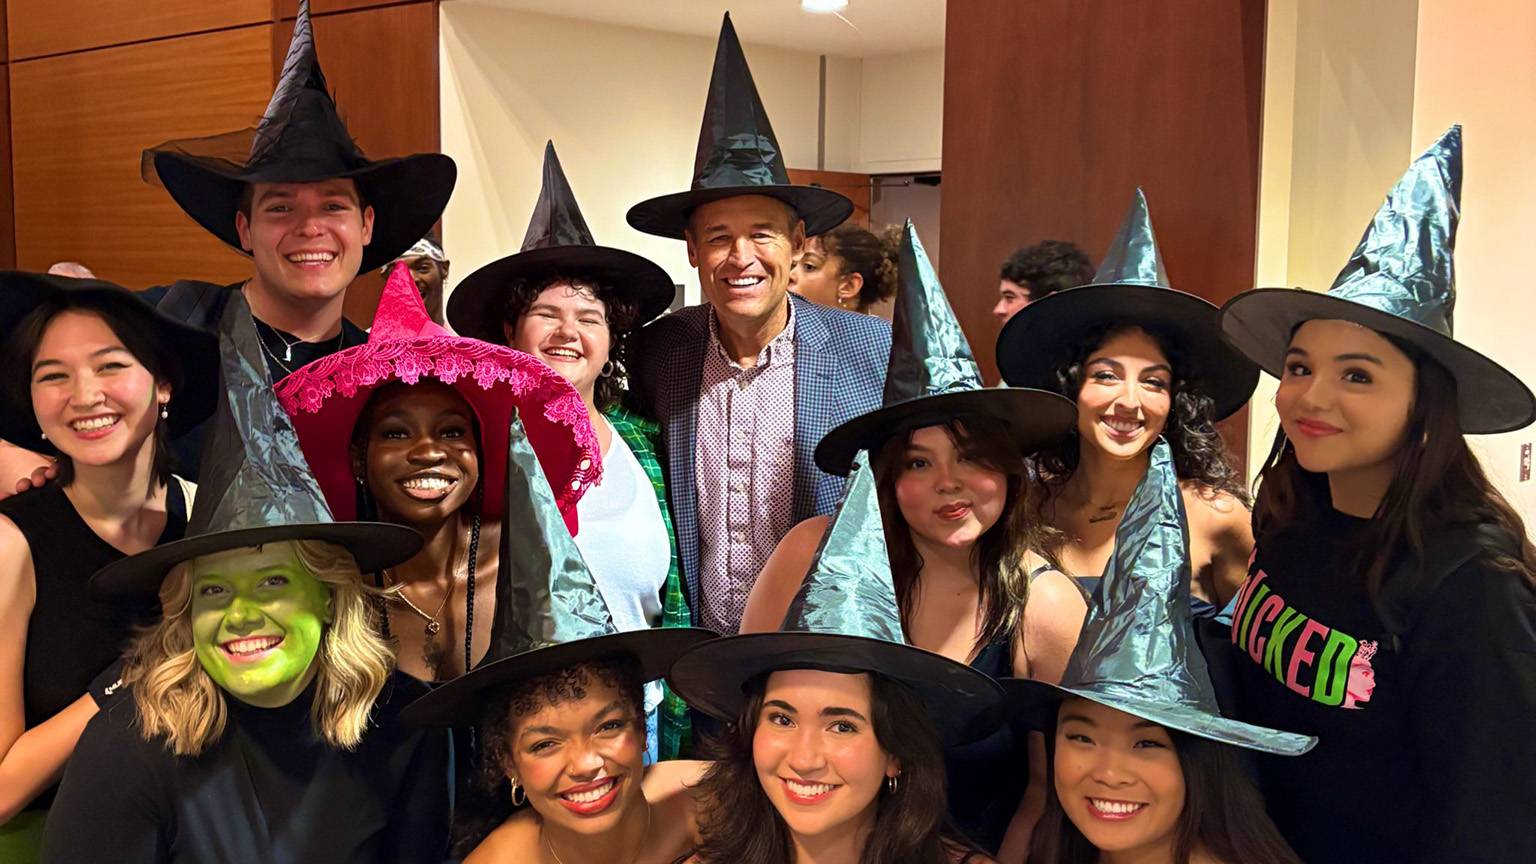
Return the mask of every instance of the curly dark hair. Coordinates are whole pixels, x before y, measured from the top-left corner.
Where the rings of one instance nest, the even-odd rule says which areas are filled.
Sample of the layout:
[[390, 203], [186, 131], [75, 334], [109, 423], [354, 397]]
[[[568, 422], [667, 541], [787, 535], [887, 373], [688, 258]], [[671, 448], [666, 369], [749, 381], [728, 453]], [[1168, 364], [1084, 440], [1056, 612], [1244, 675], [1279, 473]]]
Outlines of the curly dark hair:
[[[1121, 321], [1101, 325], [1088, 331], [1076, 344], [1076, 354], [1057, 365], [1058, 392], [1075, 401], [1085, 381], [1084, 368], [1093, 353], [1116, 336], [1138, 329], [1150, 336], [1167, 359], [1173, 371], [1169, 414], [1162, 434], [1168, 440], [1178, 479], [1192, 481], [1206, 493], [1226, 492], [1247, 506], [1251, 500], [1239, 471], [1234, 467], [1214, 420], [1214, 402], [1203, 390], [1200, 372], [1172, 335], [1154, 326]], [[1079, 464], [1081, 439], [1075, 435], [1038, 453], [1037, 464], [1042, 480], [1049, 486], [1058, 488], [1071, 477]]]
[[517, 809], [511, 802], [507, 771], [514, 743], [512, 735], [516, 721], [547, 707], [585, 699], [589, 688], [599, 685], [615, 689], [632, 709], [632, 719], [643, 735], [645, 721], [642, 674], [639, 663], [632, 655], [622, 654], [577, 664], [516, 682], [497, 692], [487, 703], [477, 728], [479, 735], [478, 769], [475, 778], [477, 797], [485, 800], [474, 802], [476, 812], [456, 825], [452, 851], [455, 857], [463, 857], [481, 843], [485, 837]]
[[[860, 856], [860, 864], [951, 864], [981, 854], [951, 825], [947, 813], [945, 770], [941, 743], [926, 708], [906, 686], [879, 674], [871, 674], [871, 725], [881, 747], [901, 762], [901, 779], [895, 792], [884, 789], [879, 793], [875, 825]], [[760, 718], [768, 673], [755, 677], [743, 686], [748, 698], [737, 720], [703, 742], [706, 755], [715, 760], [698, 787], [700, 842], [696, 850], [699, 860], [713, 864], [791, 864], [794, 858], [791, 834], [758, 780], [752, 746]]]
[[1027, 289], [1031, 302], [1061, 290], [1086, 284], [1094, 277], [1094, 266], [1085, 252], [1075, 244], [1067, 241], [1047, 240], [1033, 246], [1020, 248], [1007, 258], [1001, 268], [1000, 277]]
[[[1023, 563], [1025, 552], [1034, 550], [1056, 566], [1050, 551], [1059, 544], [1059, 533], [1036, 516], [1046, 499], [1041, 485], [1030, 482], [1024, 454], [1012, 443], [1015, 439], [1006, 423], [991, 417], [975, 415], [953, 419], [941, 425], [957, 449], [968, 458], [1007, 477], [1005, 504], [998, 521], [978, 539], [971, 553], [980, 571], [980, 597], [983, 624], [976, 645], [984, 646], [1013, 636], [1028, 601], [1028, 579]], [[904, 626], [909, 628], [917, 603], [918, 578], [924, 563], [911, 538], [911, 529], [903, 517], [895, 493], [896, 482], [903, 469], [911, 431], [890, 437], [874, 456], [873, 467], [897, 599]]]
[[862, 285], [857, 298], [856, 311], [865, 312], [874, 305], [894, 296], [899, 283], [898, 259], [901, 239], [901, 227], [889, 226], [877, 234], [851, 223], [844, 223], [836, 228], [811, 240], [820, 242], [823, 251], [828, 259], [838, 259], [838, 276], [846, 276], [856, 273], [862, 276]]
[[[1362, 573], [1369, 597], [1375, 602], [1384, 583], [1405, 554], [1423, 562], [1432, 537], [1446, 530], [1474, 530], [1481, 525], [1495, 526], [1507, 539], [1507, 548], [1486, 550], [1480, 557], [1499, 570], [1518, 574], [1529, 584], [1536, 584], [1536, 552], [1519, 511], [1495, 487], [1467, 443], [1460, 424], [1456, 379], [1444, 366], [1410, 344], [1387, 334], [1381, 334], [1415, 362], [1416, 374], [1414, 398], [1402, 447], [1397, 451], [1393, 477], [1374, 517], [1348, 553], [1354, 564], [1346, 572]], [[1327, 475], [1304, 470], [1282, 428], [1259, 475], [1255, 511], [1255, 532], [1259, 543], [1274, 542], [1281, 532], [1305, 525], [1331, 508]]]
[[599, 410], [605, 410], [619, 403], [627, 390], [627, 372], [628, 349], [637, 326], [639, 309], [636, 301], [615, 286], [579, 273], [547, 273], [512, 281], [508, 287], [503, 319], [506, 324], [514, 328], [541, 292], [550, 287], [563, 283], [592, 296], [603, 304], [610, 335], [609, 361], [612, 370], [597, 379], [594, 390], [594, 403]]

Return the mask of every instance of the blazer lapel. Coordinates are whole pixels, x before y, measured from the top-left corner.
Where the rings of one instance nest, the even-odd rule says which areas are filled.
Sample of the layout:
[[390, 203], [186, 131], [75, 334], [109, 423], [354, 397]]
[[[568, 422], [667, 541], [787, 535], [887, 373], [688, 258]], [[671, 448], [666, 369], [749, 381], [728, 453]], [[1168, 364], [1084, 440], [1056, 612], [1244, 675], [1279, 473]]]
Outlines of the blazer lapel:
[[666, 431], [667, 457], [670, 474], [668, 479], [674, 525], [678, 537], [680, 557], [689, 604], [696, 618], [699, 607], [699, 533], [697, 507], [695, 460], [698, 399], [704, 359], [708, 347], [707, 306], [697, 320], [688, 322], [691, 333], [674, 344], [671, 360], [667, 365], [668, 378], [663, 388], [662, 423]]
[[795, 322], [795, 471], [793, 493], [794, 514], [797, 522], [816, 513], [816, 486], [821, 473], [814, 463], [814, 448], [831, 428], [831, 408], [835, 399], [834, 384], [837, 373], [837, 357], [830, 345], [830, 334], [819, 307], [792, 294], [789, 299], [794, 306]]

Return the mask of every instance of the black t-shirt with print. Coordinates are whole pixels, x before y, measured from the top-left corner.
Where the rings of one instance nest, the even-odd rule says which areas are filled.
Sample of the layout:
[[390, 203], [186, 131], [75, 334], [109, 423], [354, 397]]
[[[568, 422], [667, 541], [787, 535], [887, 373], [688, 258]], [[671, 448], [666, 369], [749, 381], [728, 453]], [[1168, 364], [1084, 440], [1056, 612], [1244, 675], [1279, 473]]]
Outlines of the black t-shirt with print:
[[1304, 529], [1278, 533], [1261, 541], [1233, 614], [1231, 648], [1236, 654], [1229, 702], [1241, 720], [1319, 737], [1317, 748], [1302, 757], [1255, 756], [1259, 779], [1272, 818], [1301, 858], [1311, 864], [1387, 862], [1536, 862], [1536, 624], [1536, 592], [1524, 576], [1496, 568], [1485, 555], [1473, 559], [1444, 578], [1418, 608], [1411, 627], [1395, 644], [1372, 605], [1361, 573], [1350, 571], [1345, 544], [1365, 527], [1365, 522], [1330, 510]]

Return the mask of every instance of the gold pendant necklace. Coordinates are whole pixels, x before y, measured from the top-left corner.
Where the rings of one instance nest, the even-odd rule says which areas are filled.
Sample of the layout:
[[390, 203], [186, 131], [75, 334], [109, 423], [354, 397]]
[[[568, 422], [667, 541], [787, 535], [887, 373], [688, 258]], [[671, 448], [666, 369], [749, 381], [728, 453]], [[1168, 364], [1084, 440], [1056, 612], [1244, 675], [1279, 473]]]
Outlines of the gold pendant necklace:
[[[646, 806], [646, 826], [639, 843], [637, 844], [635, 853], [630, 860], [629, 864], [634, 864], [638, 861], [651, 825], [651, 819], [652, 809], [649, 801], [642, 796]], [[540, 835], [546, 848], [557, 864], [565, 864], [554, 848], [548, 837], [544, 832], [541, 824]]]
[[441, 630], [441, 619], [458, 585], [457, 572], [463, 568], [467, 574], [467, 560], [469, 539], [466, 535], [466, 541], [457, 565], [450, 570], [449, 584], [436, 612], [430, 615], [414, 603], [405, 592], [405, 585], [398, 580], [392, 568], [387, 568], [383, 571], [391, 587], [398, 586], [400, 590], [393, 595], [402, 600], [411, 611], [426, 621], [423, 630], [422, 660], [433, 672], [434, 679], [439, 678], [440, 667], [444, 661], [446, 652], [437, 637]]

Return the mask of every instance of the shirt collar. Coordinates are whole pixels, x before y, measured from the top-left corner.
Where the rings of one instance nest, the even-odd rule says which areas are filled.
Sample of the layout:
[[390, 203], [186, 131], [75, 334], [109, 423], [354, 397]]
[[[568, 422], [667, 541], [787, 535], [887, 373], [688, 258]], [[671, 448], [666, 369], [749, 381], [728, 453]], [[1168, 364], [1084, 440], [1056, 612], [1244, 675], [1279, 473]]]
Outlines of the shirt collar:
[[[757, 357], [756, 368], [768, 368], [776, 362], [783, 363], [794, 363], [794, 333], [796, 321], [795, 307], [792, 300], [786, 296], [787, 320], [784, 329], [764, 347]], [[742, 370], [741, 366], [726, 351], [720, 339], [718, 318], [712, 305], [708, 315], [710, 343], [717, 355], [733, 369]]]

